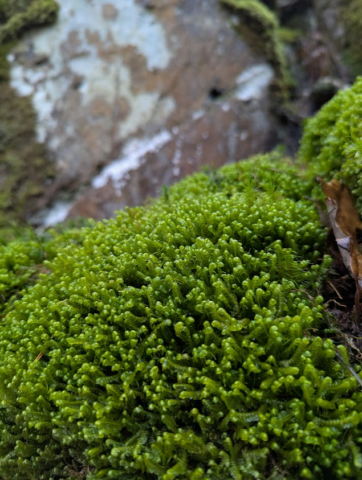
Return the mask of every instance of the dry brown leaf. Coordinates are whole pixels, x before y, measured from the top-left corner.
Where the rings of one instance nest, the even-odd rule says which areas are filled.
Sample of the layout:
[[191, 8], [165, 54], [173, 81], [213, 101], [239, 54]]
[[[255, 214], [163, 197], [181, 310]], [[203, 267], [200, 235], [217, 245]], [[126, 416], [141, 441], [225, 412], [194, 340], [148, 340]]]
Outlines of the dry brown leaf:
[[359, 248], [359, 238], [362, 231], [362, 223], [358, 212], [355, 207], [352, 195], [348, 188], [340, 182], [333, 180], [327, 183], [322, 180], [324, 179], [316, 178], [321, 183], [323, 191], [327, 197], [325, 201], [327, 208], [327, 212], [333, 231], [343, 262], [352, 277], [356, 283], [356, 288], [355, 305], [357, 314], [359, 317], [360, 309], [360, 298], [362, 294], [362, 255]]

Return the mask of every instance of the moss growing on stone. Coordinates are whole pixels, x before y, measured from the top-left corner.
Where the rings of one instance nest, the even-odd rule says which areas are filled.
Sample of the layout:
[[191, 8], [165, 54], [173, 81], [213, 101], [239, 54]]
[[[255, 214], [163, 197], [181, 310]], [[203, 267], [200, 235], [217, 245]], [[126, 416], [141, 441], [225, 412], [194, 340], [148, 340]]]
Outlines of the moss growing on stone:
[[[0, 480], [93, 479], [271, 479], [359, 479], [362, 466], [362, 394], [357, 380], [335, 355], [336, 350], [348, 365], [348, 351], [325, 336], [320, 288], [331, 260], [323, 255], [325, 234], [312, 203], [305, 199], [313, 190], [313, 176], [317, 173], [326, 177], [340, 175], [351, 184], [359, 181], [360, 150], [361, 80], [351, 89], [340, 93], [307, 125], [299, 157], [311, 166], [303, 172], [275, 153], [205, 173], [197, 174], [164, 191], [163, 197], [148, 206], [121, 212], [116, 219], [79, 231], [39, 240], [32, 237], [0, 246]], [[14, 135], [8, 135], [4, 124], [4, 146], [10, 146]], [[357, 374], [362, 375], [360, 365], [354, 365]]]
[[249, 39], [249, 43], [263, 54], [275, 69], [276, 73], [276, 88], [283, 98], [287, 97], [288, 91], [292, 84], [290, 73], [288, 70], [283, 44], [280, 38], [280, 27], [277, 15], [269, 8], [265, 4], [258, 0], [221, 0], [221, 3], [233, 9], [240, 17], [240, 23], [238, 27], [243, 36]]
[[[333, 341], [322, 337], [323, 298], [317, 293], [330, 261], [322, 256], [325, 234], [312, 204], [303, 199], [312, 186], [294, 167], [274, 155], [259, 157], [214, 172], [198, 174], [167, 190], [161, 199], [149, 206], [122, 211], [115, 220], [97, 224], [86, 232], [82, 244], [61, 248], [53, 261], [45, 263], [50, 272], [15, 303], [0, 324], [0, 479], [13, 480], [60, 478], [173, 479], [331, 478], [335, 479], [358, 478], [361, 466], [362, 398], [356, 379], [336, 359]], [[342, 356], [348, 361], [345, 347], [338, 347]]]
[[55, 0], [33, 0], [29, 1], [21, 0], [0, 0], [0, 43], [18, 38], [25, 31], [29, 29], [51, 23], [55, 21], [59, 7]]
[[0, 216], [0, 228], [7, 224], [9, 219], [22, 220], [37, 207], [37, 199], [41, 197], [46, 189], [46, 184], [54, 175], [54, 165], [47, 159], [45, 147], [36, 141], [34, 129], [36, 120], [30, 97], [19, 97], [11, 88], [6, 81], [2, 81], [0, 91], [0, 180], [1, 184], [0, 195], [0, 207], [3, 217], [3, 221]]
[[0, 230], [6, 227], [11, 220], [24, 220], [31, 213], [39, 207], [37, 199], [43, 196], [47, 182], [54, 176], [54, 167], [47, 158], [45, 147], [36, 141], [35, 130], [36, 116], [32, 106], [31, 97], [19, 97], [9, 84], [9, 65], [6, 57], [14, 46], [14, 41], [30, 28], [46, 24], [55, 20], [58, 6], [54, 0], [37, 0], [31, 2], [19, 0], [2, 0], [0, 4], [0, 213]]
[[298, 157], [311, 165], [310, 173], [311, 177], [319, 175], [328, 180], [335, 178], [343, 181], [352, 191], [356, 197], [358, 210], [362, 213], [362, 147], [361, 143], [362, 127], [362, 79], [360, 76], [351, 88], [340, 91], [326, 104], [322, 108], [315, 117], [306, 122]]

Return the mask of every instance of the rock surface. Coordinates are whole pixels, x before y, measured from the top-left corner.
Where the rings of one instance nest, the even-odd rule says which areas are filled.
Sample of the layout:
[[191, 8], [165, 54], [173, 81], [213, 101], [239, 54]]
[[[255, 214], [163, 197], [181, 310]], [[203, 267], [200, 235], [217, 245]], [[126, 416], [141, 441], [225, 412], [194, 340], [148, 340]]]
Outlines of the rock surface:
[[235, 32], [230, 14], [220, 7], [218, 0], [117, 0], [78, 0], [75, 8], [72, 0], [61, 0], [58, 24], [27, 35], [9, 57], [11, 64], [11, 84], [21, 96], [32, 95], [34, 107], [37, 113], [37, 135], [39, 140], [46, 143], [50, 158], [54, 159], [57, 173], [53, 188], [55, 200], [54, 209], [37, 219], [49, 225], [67, 216], [84, 215], [96, 218], [111, 217], [116, 209], [142, 203], [147, 197], [157, 195], [163, 185], [168, 185], [206, 165], [214, 167], [267, 150], [277, 142], [276, 126], [270, 111], [268, 88], [273, 79], [273, 71], [263, 58], [258, 58]]

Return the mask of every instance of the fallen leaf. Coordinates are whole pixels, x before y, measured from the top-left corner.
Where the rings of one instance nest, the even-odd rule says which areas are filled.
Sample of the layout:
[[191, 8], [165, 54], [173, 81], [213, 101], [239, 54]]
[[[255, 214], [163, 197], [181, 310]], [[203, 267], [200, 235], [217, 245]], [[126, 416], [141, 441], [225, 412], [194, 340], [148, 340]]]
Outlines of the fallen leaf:
[[324, 179], [316, 178], [321, 183], [323, 191], [327, 197], [325, 201], [327, 208], [327, 212], [330, 222], [343, 262], [356, 284], [355, 306], [358, 317], [360, 313], [360, 298], [362, 294], [362, 255], [359, 248], [359, 241], [362, 231], [362, 223], [358, 212], [355, 207], [353, 198], [348, 188], [340, 182], [333, 180], [327, 183], [322, 180]]

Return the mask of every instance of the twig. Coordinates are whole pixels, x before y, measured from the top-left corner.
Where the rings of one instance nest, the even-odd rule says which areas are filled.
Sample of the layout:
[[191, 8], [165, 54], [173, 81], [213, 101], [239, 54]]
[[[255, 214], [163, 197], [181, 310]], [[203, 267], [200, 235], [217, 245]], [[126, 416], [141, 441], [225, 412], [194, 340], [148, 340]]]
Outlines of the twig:
[[44, 354], [43, 350], [42, 353], [41, 351], [35, 359], [34, 362], [40, 360]]
[[334, 299], [331, 299], [324, 303], [324, 306], [327, 307], [330, 302], [334, 302], [337, 305], [344, 308], [347, 308], [347, 306], [338, 302]]
[[332, 288], [335, 292], [339, 298], [340, 299], [342, 300], [343, 298], [339, 293], [337, 289], [332, 283], [332, 282], [328, 280], [328, 283]]

